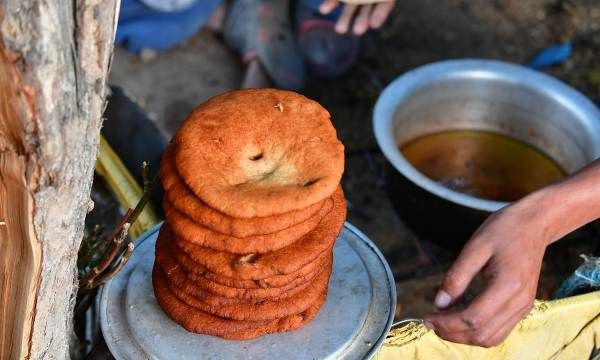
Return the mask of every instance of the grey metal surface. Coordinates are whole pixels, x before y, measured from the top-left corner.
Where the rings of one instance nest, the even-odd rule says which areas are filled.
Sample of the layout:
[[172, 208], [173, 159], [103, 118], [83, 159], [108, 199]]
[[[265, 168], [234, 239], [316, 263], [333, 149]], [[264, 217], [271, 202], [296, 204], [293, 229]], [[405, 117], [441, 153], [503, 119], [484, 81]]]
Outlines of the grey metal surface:
[[145, 246], [143, 245], [154, 241], [145, 241], [151, 238], [156, 238], [160, 225], [155, 226], [137, 240], [134, 254], [122, 270], [101, 288], [99, 310], [102, 333], [106, 343], [110, 350], [112, 355], [117, 359], [125, 359], [129, 360], [150, 358], [136, 341], [132, 341], [133, 337], [129, 326], [127, 322], [119, 319], [124, 319], [125, 301], [124, 296], [129, 279], [138, 259], [147, 256], [147, 253], [153, 252], [152, 246]]
[[418, 68], [405, 74], [389, 84], [379, 97], [374, 110], [373, 126], [377, 142], [387, 159], [397, 171], [414, 183], [437, 196], [460, 205], [479, 210], [491, 212], [503, 207], [506, 203], [481, 199], [450, 190], [424, 176], [405, 159], [398, 148], [399, 144], [423, 135], [446, 130], [484, 130], [502, 133], [516, 138], [542, 150], [556, 161], [569, 173], [600, 157], [600, 113], [594, 104], [583, 95], [560, 81], [536, 71], [517, 65], [497, 61], [468, 59], [438, 62]]
[[117, 359], [329, 359], [359, 359], [370, 358], [381, 345], [392, 323], [396, 300], [394, 280], [385, 260], [375, 245], [353, 226], [347, 223], [334, 246], [334, 266], [327, 301], [313, 321], [303, 328], [290, 333], [272, 334], [251, 341], [229, 341], [214, 337], [189, 333], [170, 320], [157, 305], [152, 289], [150, 274], [154, 258], [154, 245], [158, 228], [154, 228], [143, 238], [139, 240], [135, 254], [122, 272], [103, 288], [101, 296], [101, 325], [107, 344]]

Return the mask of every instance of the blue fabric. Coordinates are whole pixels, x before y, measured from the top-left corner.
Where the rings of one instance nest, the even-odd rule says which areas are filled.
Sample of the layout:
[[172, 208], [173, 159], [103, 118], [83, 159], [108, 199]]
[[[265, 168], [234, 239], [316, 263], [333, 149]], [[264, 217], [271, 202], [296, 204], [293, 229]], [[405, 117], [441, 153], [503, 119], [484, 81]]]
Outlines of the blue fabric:
[[600, 287], [600, 258], [582, 255], [584, 262], [569, 278], [564, 281], [556, 292], [553, 298], [562, 298], [573, 295], [578, 291], [583, 289], [596, 288]]
[[535, 55], [526, 66], [535, 69], [539, 70], [550, 66], [564, 63], [571, 56], [572, 52], [572, 43], [569, 41], [563, 43], [550, 46], [544, 49]]
[[196, 33], [201, 25], [205, 22], [223, 0], [199, 0], [190, 7], [184, 10], [171, 12], [161, 12], [148, 7], [138, 0], [122, 0], [115, 43], [125, 46], [129, 50], [136, 53], [145, 48], [160, 50], [168, 49], [175, 46]]
[[[221, 4], [222, 0], [198, 0], [189, 8], [180, 11], [168, 12], [162, 12], [147, 6], [139, 0], [122, 0], [115, 43], [124, 46], [135, 54], [145, 48], [157, 50], [164, 50], [174, 47], [196, 33], [201, 25], [205, 23], [215, 9]], [[320, 15], [318, 9], [323, 0], [299, 0], [297, 4], [312, 10], [313, 16], [333, 21], [336, 21], [342, 12], [343, 6], [339, 6], [335, 11], [327, 15]]]

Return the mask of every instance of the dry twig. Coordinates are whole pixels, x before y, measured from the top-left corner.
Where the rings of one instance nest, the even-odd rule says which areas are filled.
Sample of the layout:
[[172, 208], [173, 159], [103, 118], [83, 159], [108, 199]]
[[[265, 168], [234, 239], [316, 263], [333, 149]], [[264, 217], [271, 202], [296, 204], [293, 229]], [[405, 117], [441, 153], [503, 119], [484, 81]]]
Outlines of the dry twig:
[[84, 239], [80, 253], [81, 258], [78, 262], [80, 270], [80, 287], [84, 290], [90, 290], [103, 284], [111, 278], [121, 270], [133, 253], [134, 247], [133, 243], [126, 240], [130, 226], [135, 222], [150, 199], [153, 190], [158, 183], [158, 176], [151, 181], [147, 181], [148, 173], [148, 163], [144, 162], [142, 171], [144, 179], [144, 193], [134, 209], [128, 209], [125, 213], [117, 226], [112, 230], [110, 234], [97, 242], [97, 233], [92, 231], [89, 236]]
[[89, 287], [91, 288], [95, 288], [104, 284], [118, 273], [125, 266], [132, 254], [135, 248], [134, 243], [129, 242], [124, 252], [116, 266], [115, 266], [103, 275], [94, 280]]
[[94, 280], [111, 265], [114, 259], [116, 258], [120, 251], [123, 243], [128, 234], [128, 231], [130, 227], [130, 223], [125, 221], [122, 225], [117, 227], [114, 231], [119, 231], [116, 235], [112, 237], [113, 246], [107, 255], [103, 259], [98, 266], [94, 267], [80, 282], [80, 285], [88, 289], [93, 288]]

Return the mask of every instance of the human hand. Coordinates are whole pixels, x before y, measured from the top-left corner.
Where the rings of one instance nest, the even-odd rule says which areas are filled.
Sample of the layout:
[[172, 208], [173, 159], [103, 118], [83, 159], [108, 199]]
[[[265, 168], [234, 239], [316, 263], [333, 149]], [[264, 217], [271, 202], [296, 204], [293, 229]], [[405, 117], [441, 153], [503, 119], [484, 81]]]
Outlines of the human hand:
[[[395, 0], [388, 1], [371, 4], [360, 5], [352, 4], [345, 4], [342, 13], [336, 23], [335, 27], [335, 31], [341, 34], [348, 32], [353, 18], [355, 17], [352, 30], [355, 35], [363, 35], [367, 30], [381, 27], [391, 12], [395, 4]], [[329, 14], [340, 5], [340, 0], [324, 0], [319, 7], [319, 11], [323, 14]]]
[[[545, 205], [538, 196], [530, 196], [495, 213], [481, 226], [467, 243], [456, 261], [446, 274], [435, 300], [436, 306], [442, 312], [425, 317], [426, 326], [434, 329], [438, 336], [449, 341], [486, 347], [495, 346], [505, 339], [514, 327], [531, 309], [536, 292], [543, 255], [548, 244], [553, 240], [549, 222], [544, 215]], [[486, 289], [480, 294], [464, 309], [455, 309], [451, 306], [462, 296], [473, 278], [480, 271], [487, 280]]]

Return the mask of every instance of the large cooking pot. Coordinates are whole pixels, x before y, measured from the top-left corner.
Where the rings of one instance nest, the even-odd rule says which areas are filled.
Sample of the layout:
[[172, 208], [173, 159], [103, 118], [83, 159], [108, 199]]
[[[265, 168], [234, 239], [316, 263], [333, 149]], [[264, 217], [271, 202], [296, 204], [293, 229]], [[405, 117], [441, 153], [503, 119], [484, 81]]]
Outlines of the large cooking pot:
[[568, 173], [572, 173], [600, 156], [600, 112], [593, 103], [580, 93], [554, 78], [521, 66], [497, 61], [469, 59], [444, 61], [420, 67], [405, 74], [389, 84], [379, 97], [375, 106], [373, 123], [376, 141], [390, 164], [387, 181], [390, 197], [398, 214], [418, 236], [453, 250], [460, 249], [464, 243], [489, 214], [503, 207], [508, 203], [482, 199], [451, 190], [426, 177], [411, 165], [399, 150], [398, 146], [417, 137], [446, 130], [482, 130], [504, 134], [524, 142], [540, 150], [552, 158]]

